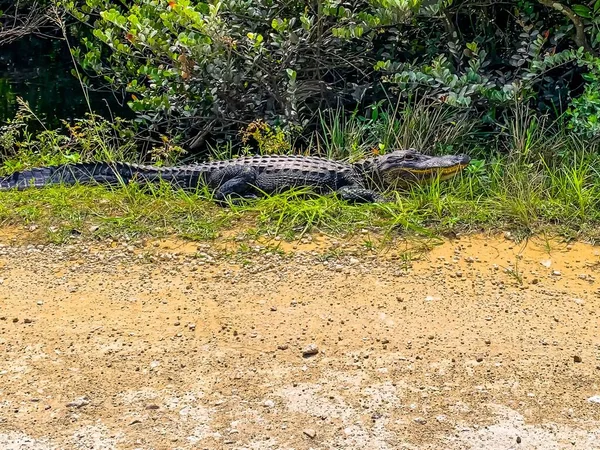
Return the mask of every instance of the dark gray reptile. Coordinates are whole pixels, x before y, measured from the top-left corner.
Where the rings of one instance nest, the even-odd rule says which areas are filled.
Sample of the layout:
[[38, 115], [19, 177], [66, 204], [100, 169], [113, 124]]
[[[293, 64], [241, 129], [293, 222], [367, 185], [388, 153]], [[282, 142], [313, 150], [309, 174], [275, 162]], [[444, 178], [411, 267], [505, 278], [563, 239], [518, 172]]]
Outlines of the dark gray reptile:
[[438, 157], [424, 155], [412, 149], [394, 151], [387, 154], [365, 159], [351, 164], [316, 157], [298, 156], [256, 156], [167, 168], [123, 163], [81, 163], [31, 169], [0, 178], [0, 190], [21, 189], [57, 184], [89, 184], [93, 183], [113, 185], [135, 181], [143, 183], [156, 183], [162, 180], [183, 189], [194, 189], [206, 185], [214, 194], [216, 200], [222, 202], [232, 197], [254, 198], [262, 193], [270, 194], [296, 187], [309, 187], [318, 193], [337, 192], [343, 199], [358, 202], [372, 202], [383, 201], [382, 192], [402, 187], [414, 182], [425, 182], [439, 176], [441, 180], [453, 176], [469, 164], [470, 158], [464, 155], [449, 155]]

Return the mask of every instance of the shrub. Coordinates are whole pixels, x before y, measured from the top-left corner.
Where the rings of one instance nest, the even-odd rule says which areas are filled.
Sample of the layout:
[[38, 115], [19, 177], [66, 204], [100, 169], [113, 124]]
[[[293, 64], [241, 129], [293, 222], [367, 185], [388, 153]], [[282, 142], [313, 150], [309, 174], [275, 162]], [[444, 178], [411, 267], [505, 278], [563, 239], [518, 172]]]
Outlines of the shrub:
[[[238, 130], [259, 119], [284, 130], [301, 127], [305, 138], [315, 130], [320, 111], [340, 108], [365, 111], [370, 105], [416, 95], [466, 110], [475, 118], [483, 115], [487, 124], [494, 124], [503, 116], [502, 111], [516, 101], [530, 102], [546, 113], [561, 114], [568, 106], [572, 95], [584, 94], [573, 106], [578, 109], [592, 93], [582, 88], [583, 58], [593, 59], [600, 40], [597, 36], [599, 2], [590, 7], [544, 0], [521, 0], [484, 3], [468, 0], [317, 0], [313, 2], [261, 0], [225, 0], [213, 3], [185, 0], [133, 0], [126, 2], [111, 0], [67, 1], [64, 5], [76, 19], [93, 25], [93, 36], [82, 36], [74, 54], [88, 74], [87, 82], [107, 82], [116, 92], [127, 91], [130, 106], [150, 131], [165, 133], [194, 150], [213, 137], [223, 140], [239, 135]], [[593, 115], [586, 106], [580, 113], [593, 120]]]

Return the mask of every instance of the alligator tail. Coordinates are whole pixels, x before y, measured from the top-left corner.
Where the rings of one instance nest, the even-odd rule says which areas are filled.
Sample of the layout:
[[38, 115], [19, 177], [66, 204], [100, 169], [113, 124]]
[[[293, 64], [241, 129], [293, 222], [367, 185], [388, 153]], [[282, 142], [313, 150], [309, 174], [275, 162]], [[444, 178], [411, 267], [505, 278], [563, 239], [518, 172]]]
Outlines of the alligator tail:
[[160, 179], [183, 188], [197, 187], [199, 173], [191, 169], [181, 168], [163, 168], [123, 163], [115, 163], [99, 162], [97, 163], [80, 163], [38, 168], [17, 172], [5, 177], [0, 177], [0, 191], [15, 189], [20, 190], [28, 188], [39, 188], [44, 186], [62, 184], [68, 185], [81, 184], [90, 184], [113, 185], [127, 184], [132, 181], [144, 183], [157, 183]]

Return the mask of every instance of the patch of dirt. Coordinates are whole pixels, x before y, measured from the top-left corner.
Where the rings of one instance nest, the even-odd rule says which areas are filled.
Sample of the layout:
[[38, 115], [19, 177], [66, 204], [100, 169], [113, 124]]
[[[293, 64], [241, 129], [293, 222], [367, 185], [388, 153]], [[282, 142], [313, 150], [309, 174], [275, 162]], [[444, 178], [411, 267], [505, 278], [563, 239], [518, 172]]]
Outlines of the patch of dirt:
[[381, 255], [358, 244], [337, 243], [320, 236], [296, 244], [252, 243], [233, 255], [231, 243], [190, 244], [173, 239], [150, 242], [81, 243], [61, 246], [5, 243], [0, 249], [0, 449], [388, 449], [600, 449], [600, 353], [598, 272], [600, 267], [600, 249], [580, 243], [568, 245], [539, 238], [519, 244], [503, 237], [469, 236], [446, 242], [423, 253], [423, 243], [402, 244]]

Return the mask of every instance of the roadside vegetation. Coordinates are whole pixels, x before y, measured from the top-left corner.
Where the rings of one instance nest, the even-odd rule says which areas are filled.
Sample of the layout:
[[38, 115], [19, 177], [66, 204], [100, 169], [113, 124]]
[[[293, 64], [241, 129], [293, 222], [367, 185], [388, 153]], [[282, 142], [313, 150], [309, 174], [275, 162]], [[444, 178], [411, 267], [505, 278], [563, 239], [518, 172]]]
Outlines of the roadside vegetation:
[[393, 194], [396, 203], [351, 206], [331, 196], [316, 197], [295, 191], [224, 209], [212, 203], [208, 192], [175, 192], [167, 186], [67, 187], [0, 193], [1, 223], [39, 228], [54, 242], [83, 234], [98, 236], [176, 235], [192, 239], [210, 239], [231, 228], [243, 227], [247, 233], [292, 238], [317, 230], [339, 236], [370, 230], [385, 236], [412, 233], [435, 235], [467, 231], [510, 230], [520, 236], [550, 230], [568, 239], [583, 237], [596, 241], [600, 222], [600, 56], [600, 1], [588, 5], [542, 1], [480, 2], [454, 0], [422, 1], [417, 0], [340, 2], [207, 2], [134, 0], [128, 6], [111, 0], [54, 2], [45, 12], [55, 25], [55, 35], [69, 46], [74, 62], [68, 69], [80, 80], [82, 91], [102, 89], [126, 102], [137, 118], [99, 117], [90, 104], [88, 116], [65, 122], [60, 129], [46, 129], [45, 119], [22, 100], [17, 115], [0, 125], [1, 175], [35, 166], [97, 160], [115, 160], [170, 165], [249, 154], [313, 154], [350, 161], [372, 154], [410, 146], [426, 153], [467, 153], [473, 163], [453, 180], [428, 184]]

